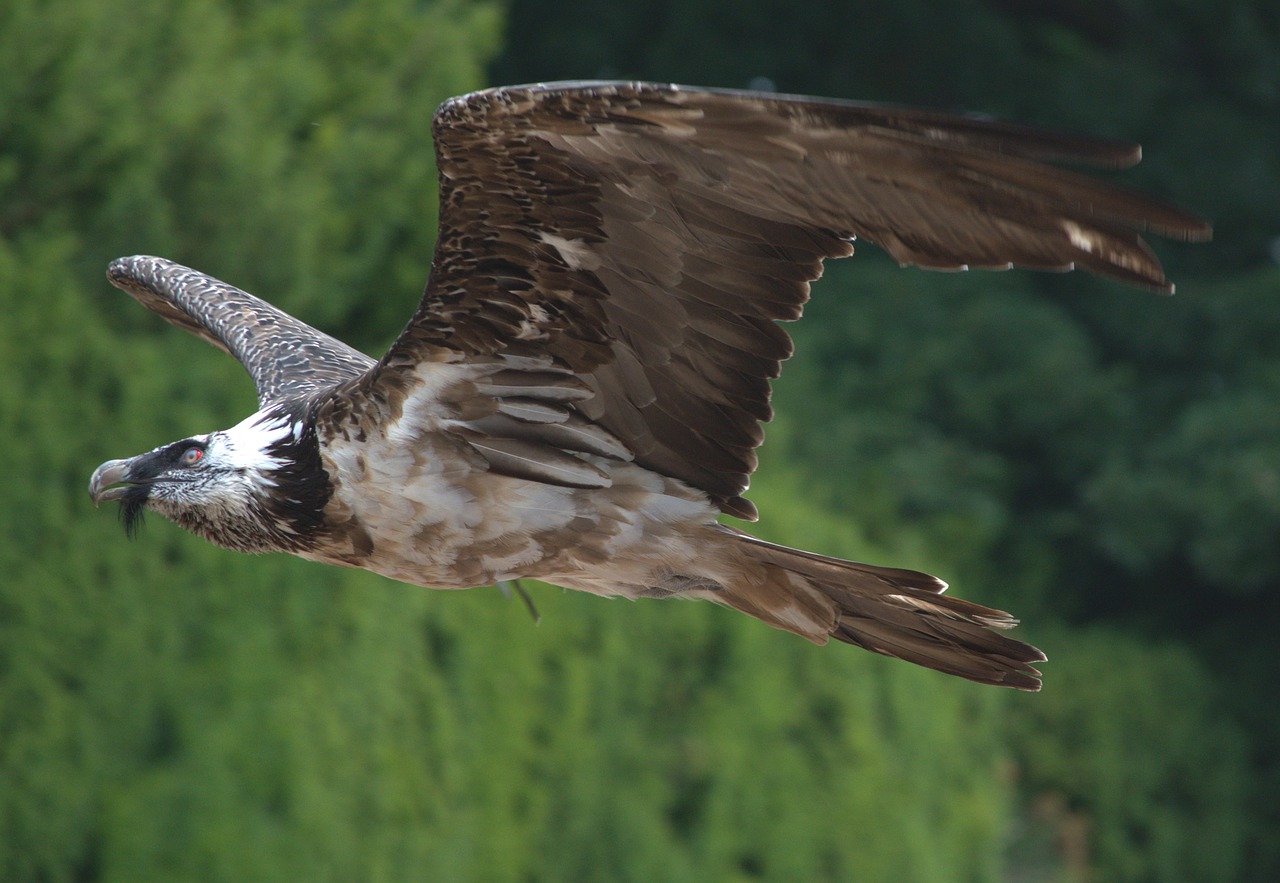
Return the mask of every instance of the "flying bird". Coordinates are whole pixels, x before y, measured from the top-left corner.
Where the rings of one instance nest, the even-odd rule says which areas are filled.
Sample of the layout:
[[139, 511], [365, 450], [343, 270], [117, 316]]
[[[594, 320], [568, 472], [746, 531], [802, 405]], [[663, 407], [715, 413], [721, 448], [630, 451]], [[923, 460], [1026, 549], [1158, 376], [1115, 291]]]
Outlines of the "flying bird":
[[943, 594], [946, 583], [924, 573], [836, 559], [763, 541], [717, 520], [721, 514], [754, 521], [757, 510], [744, 496], [771, 409], [769, 384], [793, 349], [779, 322], [797, 319], [826, 258], [848, 257], [855, 237], [867, 238], [903, 264], [939, 269], [988, 268], [1083, 269], [1157, 291], [1173, 291], [1140, 231], [1186, 240], [1208, 238], [1209, 225], [1185, 211], [1050, 163], [1122, 167], [1139, 160], [1138, 146], [955, 115], [828, 100], [639, 83], [564, 83], [490, 89], [445, 101], [432, 121], [440, 187], [439, 235], [424, 296], [406, 328], [378, 362], [230, 284], [161, 258], [138, 256], [113, 261], [107, 278], [162, 318], [237, 357], [255, 383], [260, 409], [229, 429], [196, 435], [97, 467], [88, 488], [94, 502], [119, 501], [129, 534], [149, 509], [220, 546], [243, 552], [280, 551], [432, 588], [459, 589], [528, 577], [603, 596], [708, 599], [823, 645], [831, 638], [982, 683], [1039, 690], [1041, 651], [1003, 633], [1017, 622], [1010, 614]]

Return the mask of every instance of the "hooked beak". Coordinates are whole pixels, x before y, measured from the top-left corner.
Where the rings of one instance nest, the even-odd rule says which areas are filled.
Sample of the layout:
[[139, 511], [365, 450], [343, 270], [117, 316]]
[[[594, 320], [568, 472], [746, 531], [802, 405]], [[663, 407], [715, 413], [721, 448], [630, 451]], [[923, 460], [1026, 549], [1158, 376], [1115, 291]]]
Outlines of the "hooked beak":
[[91, 476], [88, 489], [89, 495], [96, 506], [103, 502], [122, 499], [129, 489], [131, 460], [119, 459], [108, 461], [99, 466]]

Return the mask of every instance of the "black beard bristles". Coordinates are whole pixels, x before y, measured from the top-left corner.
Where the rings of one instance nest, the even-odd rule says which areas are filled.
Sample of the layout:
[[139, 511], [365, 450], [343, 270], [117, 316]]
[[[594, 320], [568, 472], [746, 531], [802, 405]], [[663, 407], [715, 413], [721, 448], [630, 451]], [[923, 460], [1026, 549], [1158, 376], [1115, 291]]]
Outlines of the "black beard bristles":
[[131, 540], [135, 538], [143, 523], [145, 508], [145, 495], [137, 495], [129, 494], [122, 499], [119, 510], [119, 516], [124, 528], [127, 538]]

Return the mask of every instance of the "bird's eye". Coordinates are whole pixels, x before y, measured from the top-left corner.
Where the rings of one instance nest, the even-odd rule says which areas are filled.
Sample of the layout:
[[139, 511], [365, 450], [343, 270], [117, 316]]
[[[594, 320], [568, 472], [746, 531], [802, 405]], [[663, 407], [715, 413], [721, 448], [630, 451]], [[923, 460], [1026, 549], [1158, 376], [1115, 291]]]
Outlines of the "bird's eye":
[[190, 447], [184, 451], [180, 458], [181, 464], [189, 466], [194, 465], [200, 461], [204, 455], [203, 449], [198, 447]]

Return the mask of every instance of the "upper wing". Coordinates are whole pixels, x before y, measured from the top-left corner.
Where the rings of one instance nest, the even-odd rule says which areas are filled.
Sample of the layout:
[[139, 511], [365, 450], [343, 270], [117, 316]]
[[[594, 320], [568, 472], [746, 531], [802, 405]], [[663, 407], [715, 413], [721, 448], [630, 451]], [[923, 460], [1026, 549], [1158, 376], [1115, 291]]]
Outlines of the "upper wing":
[[108, 270], [108, 280], [170, 323], [205, 340], [236, 357], [252, 376], [261, 406], [323, 390], [363, 374], [374, 365], [374, 360], [252, 295], [202, 273], [158, 257], [136, 256], [114, 260]]
[[1119, 167], [1138, 161], [1138, 147], [962, 117], [840, 102], [648, 84], [586, 83], [501, 88], [450, 100], [433, 122], [441, 188], [439, 238], [427, 290], [409, 326], [361, 387], [394, 405], [424, 362], [486, 364], [504, 376], [488, 410], [549, 401], [514, 389], [509, 377], [531, 371], [529, 383], [579, 391], [553, 400], [554, 421], [529, 414], [470, 424], [489, 447], [480, 449], [494, 470], [542, 478], [554, 458], [577, 460], [539, 428], [571, 417], [604, 430], [600, 437], [623, 444], [640, 464], [704, 490], [726, 512], [751, 518], [755, 509], [742, 498], [769, 411], [769, 383], [792, 348], [776, 321], [797, 319], [824, 258], [851, 255], [850, 239], [864, 236], [904, 263], [936, 268], [1020, 266], [1061, 271], [1075, 266], [1161, 291], [1173, 290], [1137, 230], [1188, 239], [1207, 237], [1208, 224], [1174, 207], [1044, 163], [1050, 159]]

